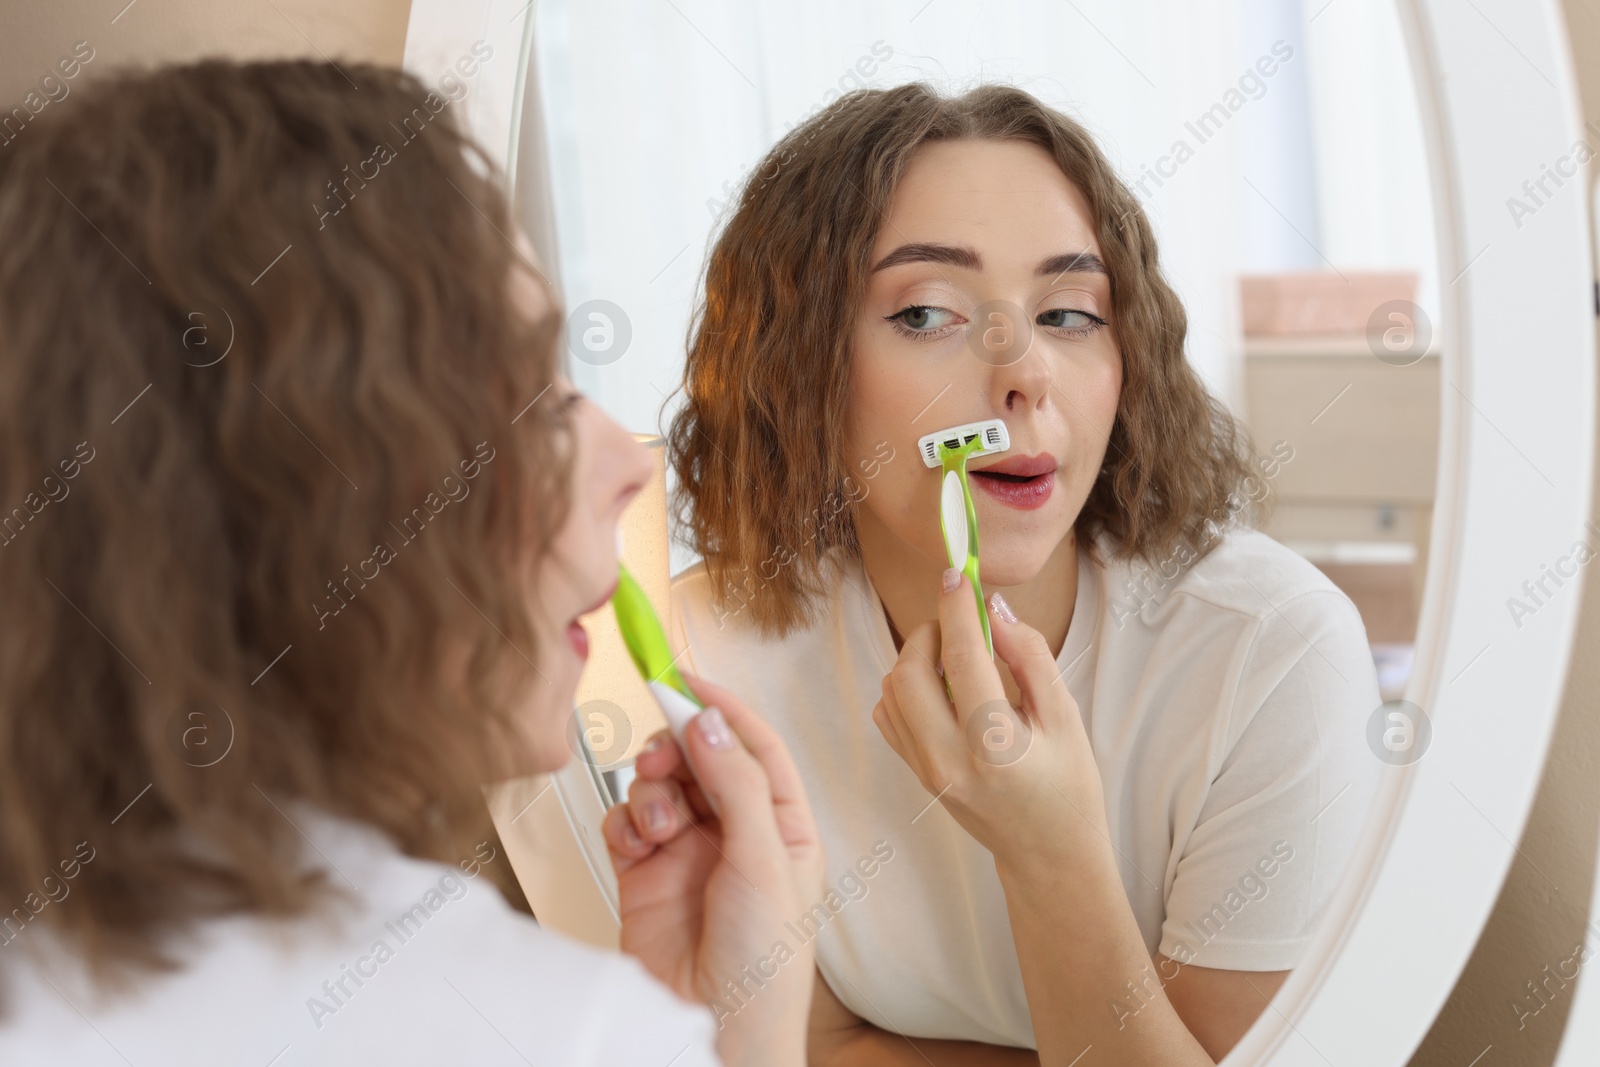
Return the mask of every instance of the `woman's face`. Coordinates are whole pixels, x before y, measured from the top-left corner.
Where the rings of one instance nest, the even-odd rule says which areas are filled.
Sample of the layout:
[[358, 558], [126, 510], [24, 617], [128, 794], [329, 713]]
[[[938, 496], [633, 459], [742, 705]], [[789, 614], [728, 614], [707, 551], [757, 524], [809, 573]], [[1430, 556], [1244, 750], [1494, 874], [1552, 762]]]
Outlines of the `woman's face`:
[[[623, 509], [648, 482], [654, 467], [649, 451], [572, 386], [564, 376], [558, 376], [550, 387], [555, 403], [567, 406], [573, 435], [569, 509], [550, 551], [537, 565], [532, 593], [532, 612], [539, 643], [538, 669], [524, 713], [532, 766], [523, 772], [556, 770], [572, 755], [566, 736], [578, 683], [588, 656], [588, 638], [578, 619], [606, 604], [618, 580], [617, 531]], [[531, 315], [539, 314], [545, 301], [544, 291], [519, 272], [513, 284], [517, 302]]]
[[540, 619], [541, 671], [548, 686], [535, 681], [535, 690], [552, 698], [539, 700], [538, 733], [533, 743], [543, 770], [559, 767], [570, 754], [565, 737], [579, 680], [588, 656], [588, 637], [578, 619], [606, 605], [618, 581], [617, 533], [622, 510], [649, 481], [653, 468], [650, 452], [561, 376], [552, 387], [558, 403], [569, 404], [575, 447], [570, 483], [572, 495], [569, 511], [548, 555], [540, 563], [535, 593]]
[[1110, 277], [1104, 272], [1087, 202], [1044, 149], [1016, 141], [933, 142], [916, 150], [898, 186], [872, 249], [867, 293], [855, 327], [847, 433], [848, 454], [865, 458], [886, 440], [896, 456], [867, 481], [858, 516], [864, 538], [885, 531], [941, 568], [947, 564], [938, 518], [940, 470], [924, 467], [916, 441], [928, 433], [965, 423], [1000, 418], [1010, 433], [1009, 451], [971, 461], [969, 468], [981, 535], [981, 577], [987, 585], [1010, 586], [1030, 581], [1070, 531], [1102, 464], [1121, 388], [1122, 364], [1114, 329]]

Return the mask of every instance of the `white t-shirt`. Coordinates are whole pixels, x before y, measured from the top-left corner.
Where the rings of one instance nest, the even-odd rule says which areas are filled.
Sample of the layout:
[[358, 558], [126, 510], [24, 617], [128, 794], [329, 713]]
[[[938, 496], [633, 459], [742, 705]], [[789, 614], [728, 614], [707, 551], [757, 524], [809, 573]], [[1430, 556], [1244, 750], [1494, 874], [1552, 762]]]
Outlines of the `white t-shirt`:
[[[1293, 968], [1351, 853], [1382, 764], [1366, 746], [1365, 728], [1380, 699], [1363, 624], [1351, 601], [1312, 565], [1261, 533], [1235, 528], [1187, 569], [1111, 561], [1102, 569], [1080, 547], [1078, 588], [1070, 628], [1057, 661], [1082, 715], [1105, 789], [1109, 829], [1133, 915], [1151, 952], [1209, 968], [1267, 971]], [[827, 564], [831, 594], [818, 605], [813, 622], [778, 640], [763, 639], [730, 601], [717, 606], [702, 563], [681, 574], [672, 586], [673, 640], [693, 670], [731, 689], [774, 725], [794, 755], [814, 806], [831, 869], [847, 871], [830, 905], [796, 933], [817, 939], [819, 968], [842, 1003], [875, 1026], [916, 1036], [1036, 1047], [1003, 893], [990, 854], [956, 823], [882, 738], [870, 715], [897, 655], [880, 602], [859, 561], [836, 553]], [[872, 879], [849, 875], [877, 846], [877, 862]]]
[[[545, 930], [507, 905], [497, 889], [455, 867], [405, 857], [375, 828], [298, 810], [294, 820], [334, 867], [333, 882], [352, 892], [353, 903], [338, 910], [336, 926], [311, 917], [275, 922], [248, 915], [205, 921], [179, 952], [182, 970], [142, 975], [129, 996], [102, 1000], [86, 983], [81, 967], [41, 925], [30, 925], [0, 949], [0, 1063], [124, 1067], [131, 1063], [175, 1067], [351, 1065], [543, 1065], [708, 1067], [715, 1064], [713, 1015], [703, 1006], [682, 1002], [631, 957], [596, 950]], [[37, 937], [51, 968], [45, 972], [22, 945]], [[47, 907], [72, 908], [71, 895]]]

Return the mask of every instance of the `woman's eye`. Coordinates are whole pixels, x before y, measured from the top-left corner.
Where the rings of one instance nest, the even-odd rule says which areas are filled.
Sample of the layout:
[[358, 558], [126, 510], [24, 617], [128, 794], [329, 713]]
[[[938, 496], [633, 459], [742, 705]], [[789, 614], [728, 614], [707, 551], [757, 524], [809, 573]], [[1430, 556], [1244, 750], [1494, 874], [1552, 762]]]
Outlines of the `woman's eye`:
[[1042, 326], [1064, 330], [1069, 332], [1086, 334], [1106, 324], [1104, 320], [1087, 312], [1071, 309], [1054, 309], [1042, 313], [1038, 316], [1037, 323]]
[[931, 333], [942, 329], [955, 323], [958, 317], [949, 310], [932, 306], [912, 305], [888, 317], [902, 332], [913, 333]]

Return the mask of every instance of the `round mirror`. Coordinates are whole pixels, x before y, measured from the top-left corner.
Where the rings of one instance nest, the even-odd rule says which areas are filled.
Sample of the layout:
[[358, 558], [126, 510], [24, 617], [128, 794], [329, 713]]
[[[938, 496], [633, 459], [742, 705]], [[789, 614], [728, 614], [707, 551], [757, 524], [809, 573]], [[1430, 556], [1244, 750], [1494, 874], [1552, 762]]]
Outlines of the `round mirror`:
[[[426, 50], [455, 54], [489, 24], [516, 71], [472, 113], [481, 137], [506, 151], [525, 226], [571, 309], [603, 309], [608, 330], [577, 329], [571, 371], [578, 384], [635, 432], [665, 432], [681, 403], [685, 337], [704, 292], [706, 257], [748, 186], [774, 179], [772, 148], [851, 91], [925, 82], [946, 95], [993, 82], [1017, 87], [1087, 129], [1149, 220], [1167, 277], [1187, 313], [1186, 358], [1212, 395], [1249, 431], [1258, 529], [1320, 574], [1360, 615], [1373, 697], [1340, 727], [1369, 762], [1342, 781], [1320, 783], [1302, 832], [1327, 854], [1315, 923], [1297, 943], [1287, 977], [1227, 1058], [1228, 1064], [1404, 1063], [1463, 968], [1505, 875], [1534, 795], [1569, 658], [1580, 571], [1600, 547], [1585, 524], [1593, 442], [1593, 295], [1587, 208], [1571, 167], [1581, 137], [1563, 29], [1553, 8], [1500, 1], [1386, 0], [973, 4], [955, 0], [828, 7], [797, 15], [776, 5], [623, 7], [606, 3], [483, 4], [471, 19], [454, 4], [415, 2], [407, 64], [426, 71]], [[1268, 910], [1272, 876], [1214, 876], [1215, 920], [1196, 939]], [[1161, 607], [1160, 571], [1103, 593], [1135, 615]], [[1122, 871], [1131, 899], [1154, 887], [1153, 907], [1170, 903], [1172, 865]], [[847, 914], [852, 923], [892, 922], [896, 895], [887, 878]], [[879, 991], [841, 973], [840, 1000], [879, 1026], [894, 1027], [870, 1006]], [[1024, 1045], [1005, 1018], [994, 1019], [987, 1041]], [[674, 572], [693, 567], [694, 555], [675, 545]]]

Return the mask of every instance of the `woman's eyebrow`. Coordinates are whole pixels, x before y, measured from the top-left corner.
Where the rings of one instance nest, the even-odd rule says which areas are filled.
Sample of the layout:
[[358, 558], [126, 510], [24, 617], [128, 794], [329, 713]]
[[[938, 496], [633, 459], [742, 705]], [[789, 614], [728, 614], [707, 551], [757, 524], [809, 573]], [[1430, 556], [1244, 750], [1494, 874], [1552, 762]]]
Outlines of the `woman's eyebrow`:
[[1083, 251], [1057, 255], [1047, 259], [1040, 264], [1036, 273], [1042, 276], [1057, 276], [1071, 272], [1089, 272], [1105, 274], [1109, 273], [1102, 259], [1094, 252]]
[[914, 262], [926, 262], [943, 263], [970, 270], [982, 270], [982, 260], [978, 253], [971, 248], [932, 243], [908, 243], [898, 247], [874, 265], [869, 273], [874, 273], [892, 266]]
[[[967, 247], [925, 242], [903, 244], [892, 251], [871, 268], [872, 273], [894, 266], [916, 262], [945, 263], [956, 267], [975, 271], [982, 269], [982, 258], [976, 251]], [[1053, 276], [1074, 272], [1109, 273], [1102, 260], [1096, 253], [1085, 251], [1059, 254], [1046, 259], [1038, 267], [1036, 273], [1041, 276]]]

